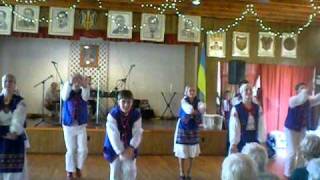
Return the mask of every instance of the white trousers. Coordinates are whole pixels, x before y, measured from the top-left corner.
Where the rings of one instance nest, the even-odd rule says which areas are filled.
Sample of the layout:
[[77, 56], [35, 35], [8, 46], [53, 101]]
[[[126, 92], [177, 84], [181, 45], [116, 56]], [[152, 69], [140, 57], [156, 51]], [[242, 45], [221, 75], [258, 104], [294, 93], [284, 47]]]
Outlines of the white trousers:
[[23, 171], [19, 173], [0, 173], [0, 180], [28, 180], [28, 176], [27, 163], [27, 159], [25, 155], [25, 160], [24, 164]]
[[66, 171], [69, 172], [75, 172], [76, 168], [81, 169], [82, 169], [88, 153], [87, 142], [87, 136], [86, 125], [83, 125], [79, 126], [63, 126], [64, 136], [64, 138], [66, 146], [67, 151], [65, 157], [66, 167]]
[[137, 172], [136, 163], [136, 159], [132, 160], [121, 160], [120, 162], [119, 157], [113, 161], [110, 165], [110, 180], [135, 180], [136, 178]]
[[302, 154], [300, 150], [300, 143], [303, 139], [304, 138], [306, 133], [306, 129], [304, 129], [300, 131], [296, 131], [285, 128], [285, 133], [287, 144], [287, 159], [285, 162], [284, 176], [290, 177], [292, 172], [298, 167], [302, 167], [304, 164], [304, 160]]

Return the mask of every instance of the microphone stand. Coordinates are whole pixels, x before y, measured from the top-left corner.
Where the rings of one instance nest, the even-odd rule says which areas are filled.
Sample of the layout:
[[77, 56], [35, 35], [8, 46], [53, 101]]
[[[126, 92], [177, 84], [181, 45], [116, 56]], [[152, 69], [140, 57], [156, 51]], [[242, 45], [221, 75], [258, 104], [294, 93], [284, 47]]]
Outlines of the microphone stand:
[[99, 108], [100, 102], [100, 67], [97, 67], [98, 75], [98, 80], [97, 91], [97, 95], [96, 100], [97, 98], [96, 105], [96, 126], [100, 126], [99, 119], [99, 112], [100, 106]]
[[53, 77], [53, 75], [48, 76], [46, 79], [45, 79], [34, 85], [34, 88], [42, 84], [42, 119], [38, 122], [35, 124], [35, 127], [39, 125], [43, 122], [45, 122], [44, 113], [44, 103], [45, 105], [44, 100], [45, 84], [45, 82]]
[[124, 84], [124, 89], [128, 88], [127, 87], [127, 80], [130, 75], [130, 74], [132, 70], [135, 66], [136, 65], [131, 65], [129, 70], [128, 71], [128, 72], [125, 77], [125, 78], [117, 80], [120, 81]]
[[52, 63], [59, 78], [60, 82], [60, 86], [59, 99], [59, 121], [61, 125], [62, 123], [62, 104], [61, 91], [63, 87], [64, 82], [63, 81], [61, 77], [60, 73], [57, 67], [57, 63], [52, 62]]

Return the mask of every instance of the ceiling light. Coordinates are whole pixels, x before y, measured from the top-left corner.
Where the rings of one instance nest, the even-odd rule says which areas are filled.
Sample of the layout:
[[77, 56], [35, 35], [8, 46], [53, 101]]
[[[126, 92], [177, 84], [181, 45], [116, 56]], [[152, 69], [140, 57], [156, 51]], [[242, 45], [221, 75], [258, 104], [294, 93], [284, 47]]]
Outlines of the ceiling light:
[[199, 0], [192, 0], [192, 4], [198, 6], [196, 5], [200, 5], [201, 1]]

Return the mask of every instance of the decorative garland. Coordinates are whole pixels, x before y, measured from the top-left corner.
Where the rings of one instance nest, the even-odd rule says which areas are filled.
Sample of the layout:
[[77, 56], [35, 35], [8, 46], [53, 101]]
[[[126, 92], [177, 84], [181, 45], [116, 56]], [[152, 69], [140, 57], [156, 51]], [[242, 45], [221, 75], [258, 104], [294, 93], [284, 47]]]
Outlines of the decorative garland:
[[[274, 29], [266, 24], [258, 15], [253, 4], [246, 5], [246, 9], [241, 13], [240, 17], [235, 18], [233, 22], [225, 27], [221, 27], [215, 30], [206, 30], [202, 27], [193, 27], [193, 30], [200, 31], [206, 31], [206, 34], [214, 34], [224, 32], [228, 32], [231, 28], [235, 28], [237, 26], [242, 22], [245, 17], [249, 16], [253, 16], [260, 28], [264, 31], [269, 33], [274, 36], [277, 36], [281, 38], [283, 33], [289, 33], [292, 37], [297, 35], [301, 33], [310, 26], [313, 21], [320, 13], [320, 6], [316, 6], [313, 0], [309, 0], [310, 5], [313, 11], [308, 17], [307, 22], [293, 31], [289, 32], [282, 32], [274, 30]], [[186, 16], [179, 11], [178, 4], [183, 2], [185, 0], [165, 0], [165, 2], [159, 5], [155, 5], [151, 3], [141, 4], [141, 8], [151, 8], [158, 11], [159, 14], [164, 14], [168, 10], [174, 10], [178, 17], [182, 17], [183, 21], [188, 23], [193, 24], [190, 20], [186, 18]], [[13, 9], [12, 5], [7, 3], [5, 0], [1, 0], [4, 5], [8, 7], [12, 10], [13, 14], [24, 20], [31, 22], [45, 22], [47, 23], [52, 22], [52, 19], [42, 17], [38, 19], [32, 19], [25, 17], [21, 14]], [[39, 2], [46, 2], [46, 0], [16, 0], [16, 2], [23, 2], [27, 4], [31, 4]], [[76, 2], [68, 7], [71, 10], [76, 9], [81, 0], [77, 0]], [[97, 0], [98, 8], [102, 9], [103, 8], [101, 0]], [[135, 24], [131, 27], [127, 27], [125, 28], [133, 29], [138, 28]], [[143, 23], [139, 28], [141, 29], [148, 24]], [[111, 17], [112, 21], [115, 22], [114, 17]], [[108, 12], [104, 14], [108, 17]], [[56, 17], [57, 19], [60, 17]], [[133, 2], [133, 0], [130, 1]], [[65, 13], [68, 14], [68, 12]]]

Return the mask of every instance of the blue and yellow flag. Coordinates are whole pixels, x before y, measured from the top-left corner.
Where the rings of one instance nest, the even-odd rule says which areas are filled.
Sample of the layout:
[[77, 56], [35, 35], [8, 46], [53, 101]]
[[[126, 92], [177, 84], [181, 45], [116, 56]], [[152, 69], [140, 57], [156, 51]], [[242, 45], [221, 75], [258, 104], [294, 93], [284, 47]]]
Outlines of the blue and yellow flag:
[[198, 68], [198, 82], [197, 80], [198, 86], [198, 96], [201, 101], [206, 102], [206, 50], [204, 45], [202, 45], [200, 60]]

